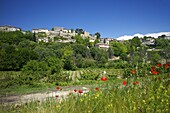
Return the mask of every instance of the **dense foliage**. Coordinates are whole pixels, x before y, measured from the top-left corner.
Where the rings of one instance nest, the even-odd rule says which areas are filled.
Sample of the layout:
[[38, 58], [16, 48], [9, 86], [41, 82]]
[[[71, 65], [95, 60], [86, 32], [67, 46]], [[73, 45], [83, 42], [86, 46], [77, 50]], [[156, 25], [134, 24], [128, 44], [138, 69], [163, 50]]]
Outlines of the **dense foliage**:
[[[31, 81], [35, 83], [40, 80], [44, 82], [54, 82], [56, 79], [63, 78], [62, 71], [70, 70], [75, 71], [84, 68], [108, 68], [121, 69], [125, 69], [125, 73], [133, 68], [137, 69], [143, 69], [147, 68], [146, 64], [150, 61], [151, 65], [161, 61], [161, 59], [165, 59], [166, 63], [170, 57], [169, 51], [170, 47], [170, 42], [166, 38], [160, 37], [155, 40], [155, 46], [143, 46], [139, 38], [135, 36], [132, 40], [121, 42], [116, 41], [110, 42], [110, 48], [107, 50], [100, 49], [94, 46], [95, 43], [99, 42], [100, 37], [100, 33], [96, 33], [97, 37], [96, 41], [94, 43], [90, 43], [88, 38], [82, 38], [80, 34], [72, 38], [76, 39], [76, 43], [70, 43], [48, 42], [49, 43], [41, 42], [36, 42], [36, 35], [28, 31], [24, 33], [18, 31], [14, 32], [0, 32], [0, 71], [19, 71], [23, 72], [19, 74], [18, 78], [12, 78], [10, 83], [6, 82], [6, 85], [1, 85], [4, 87], [8, 87], [13, 85], [13, 83], [21, 85], [21, 84], [25, 84], [32, 85]], [[159, 49], [159, 51], [147, 51], [148, 49], [152, 49], [153, 47]], [[95, 77], [99, 75], [94, 74], [94, 78], [91, 72], [91, 75], [89, 78], [96, 79]], [[81, 29], [77, 29], [77, 32], [81, 34], [84, 31]], [[118, 60], [112, 60], [115, 56], [121, 59]], [[144, 37], [144, 41], [152, 37]], [[1, 79], [1, 81], [8, 81], [8, 79]], [[82, 75], [83, 77], [90, 75]], [[62, 38], [61, 36], [57, 38]]]

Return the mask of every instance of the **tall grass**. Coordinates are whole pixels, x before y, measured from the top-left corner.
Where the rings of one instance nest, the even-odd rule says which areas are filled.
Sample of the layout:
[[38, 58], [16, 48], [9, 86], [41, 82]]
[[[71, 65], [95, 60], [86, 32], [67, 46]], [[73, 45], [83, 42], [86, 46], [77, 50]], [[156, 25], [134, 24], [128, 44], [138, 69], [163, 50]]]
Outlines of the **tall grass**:
[[[14, 112], [21, 113], [169, 113], [170, 111], [170, 87], [169, 82], [170, 78], [169, 74], [161, 74], [163, 75], [158, 75], [149, 77], [135, 78], [137, 79], [132, 78], [118, 81], [116, 80], [107, 81], [101, 84], [100, 83], [96, 86], [92, 88], [91, 88], [89, 93], [81, 94], [77, 92], [72, 91], [72, 93], [70, 93], [69, 98], [60, 100], [60, 97], [47, 99], [47, 101], [34, 101], [30, 103], [19, 105], [7, 106], [2, 108], [2, 106], [0, 112], [5, 113], [9, 112], [10, 113]], [[123, 84], [125, 80], [127, 84]], [[95, 87], [99, 88], [96, 91]]]

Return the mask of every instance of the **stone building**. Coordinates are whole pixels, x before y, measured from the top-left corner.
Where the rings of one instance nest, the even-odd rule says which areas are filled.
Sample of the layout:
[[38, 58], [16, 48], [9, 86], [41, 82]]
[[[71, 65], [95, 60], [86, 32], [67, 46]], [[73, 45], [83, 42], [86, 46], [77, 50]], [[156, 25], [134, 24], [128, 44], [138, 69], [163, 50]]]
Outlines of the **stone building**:
[[3, 26], [0, 26], [0, 31], [10, 32], [15, 31], [21, 31], [21, 28], [16, 27], [12, 26], [8, 26], [7, 25]]

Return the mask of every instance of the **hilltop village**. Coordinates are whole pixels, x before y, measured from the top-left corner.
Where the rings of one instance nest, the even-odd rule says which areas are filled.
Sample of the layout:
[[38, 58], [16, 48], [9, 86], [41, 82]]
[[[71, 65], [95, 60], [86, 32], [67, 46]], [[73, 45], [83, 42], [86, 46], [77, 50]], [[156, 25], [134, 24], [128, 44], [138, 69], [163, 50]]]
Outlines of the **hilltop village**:
[[[94, 45], [96, 45], [96, 47], [107, 49], [109, 48], [109, 42], [112, 41], [116, 41], [116, 39], [112, 38], [102, 38], [100, 37], [100, 33], [90, 34], [89, 32], [85, 31], [82, 29], [77, 29], [75, 30], [71, 29], [67, 29], [63, 27], [54, 27], [50, 30], [49, 30], [45, 28], [33, 28], [31, 32], [35, 35], [37, 43], [38, 42], [46, 42], [44, 43], [53, 42], [57, 42], [66, 43], [70, 42], [71, 43], [75, 43], [76, 41], [75, 37], [79, 35], [80, 36], [84, 39], [88, 38], [90, 43], [95, 43], [95, 41], [98, 42]], [[0, 31], [11, 32], [16, 31], [20, 31], [25, 34], [28, 31], [23, 31], [21, 28], [13, 26], [9, 26], [5, 25], [6, 26], [0, 26]], [[95, 40], [97, 39], [98, 41]]]
[[[46, 42], [44, 43], [53, 42], [70, 43], [75, 43], [76, 41], [76, 36], [80, 36], [84, 39], [88, 39], [90, 43], [95, 43], [95, 46], [99, 48], [106, 49], [106, 51], [109, 47], [109, 42], [118, 42], [125, 43], [125, 41], [123, 40], [118, 40], [114, 38], [102, 38], [100, 37], [100, 33], [91, 34], [88, 32], [82, 29], [78, 29], [74, 30], [75, 29], [69, 29], [62, 27], [54, 27], [50, 30], [49, 30], [45, 28], [33, 28], [31, 32], [35, 35], [36, 39], [36, 42]], [[0, 26], [0, 31], [9, 32], [18, 31], [20, 31], [25, 34], [29, 31], [23, 31], [21, 28], [13, 26], [7, 25], [3, 25], [5, 26]], [[143, 38], [140, 38], [142, 45], [146, 45], [151, 46], [155, 45], [155, 38], [153, 37], [147, 37], [147, 39]], [[170, 36], [164, 36], [165, 39], [170, 39]]]

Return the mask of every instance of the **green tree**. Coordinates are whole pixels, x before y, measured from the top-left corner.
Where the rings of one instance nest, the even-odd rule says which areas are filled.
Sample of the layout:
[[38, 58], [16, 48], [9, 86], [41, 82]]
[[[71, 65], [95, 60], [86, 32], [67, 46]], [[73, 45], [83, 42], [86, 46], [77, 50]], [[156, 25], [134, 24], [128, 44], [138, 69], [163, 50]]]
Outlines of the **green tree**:
[[84, 65], [84, 60], [81, 54], [77, 54], [76, 57], [76, 65], [78, 68], [82, 68]]
[[166, 61], [167, 63], [170, 58], [170, 42], [167, 47], [166, 45], [162, 50], [161, 53], [162, 58], [166, 59]]
[[160, 49], [167, 48], [165, 47], [169, 46], [170, 40], [162, 38], [163, 37], [158, 37], [160, 38], [155, 39], [155, 44], [156, 48]]
[[34, 82], [39, 81], [39, 80], [44, 78], [45, 77], [49, 76], [50, 73], [48, 72], [49, 68], [46, 62], [43, 61], [39, 62], [35, 60], [29, 60], [31, 61], [27, 62], [26, 66], [25, 64], [23, 68], [22, 67], [23, 76], [20, 78], [23, 79], [24, 83], [27, 84], [32, 85], [33, 83]]
[[97, 39], [94, 41], [94, 45], [100, 42], [99, 39]]
[[65, 57], [64, 62], [64, 69], [69, 70], [76, 70], [76, 67], [73, 62], [73, 56], [71, 55], [69, 55]]
[[99, 38], [100, 40], [100, 36], [101, 36], [99, 32], [96, 32], [95, 34], [98, 40]]
[[46, 33], [44, 32], [39, 32], [38, 35], [39, 38], [43, 37], [47, 37]]
[[122, 61], [127, 61], [128, 59], [127, 54], [126, 53], [123, 53], [120, 55], [120, 59], [124, 60]]
[[141, 46], [141, 42], [139, 38], [140, 37], [134, 37], [130, 42], [132, 46], [136, 47], [136, 48]]
[[54, 52], [50, 49], [42, 46], [38, 46], [33, 50], [38, 54], [39, 58], [38, 56], [38, 61], [42, 61], [43, 60], [47, 61], [48, 58], [53, 57], [55, 56]]
[[114, 52], [111, 46], [108, 50], [109, 58], [112, 58], [114, 56]]
[[78, 44], [84, 44], [85, 42], [83, 38], [79, 35], [76, 35], [75, 37], [77, 45]]
[[90, 52], [88, 48], [87, 50], [87, 47], [85, 45], [81, 44], [76, 44], [72, 45], [72, 46], [74, 53], [75, 57], [77, 55], [75, 54], [80, 54], [84, 57], [90, 57]]
[[123, 53], [128, 53], [128, 49], [127, 45], [120, 42], [114, 42], [110, 43], [110, 44], [114, 51], [114, 55], [117, 56], [119, 56]]
[[77, 33], [80, 35], [80, 34], [84, 34], [84, 30], [80, 28], [78, 28], [74, 31]]
[[61, 61], [62, 60], [54, 57], [52, 57], [48, 59], [48, 65], [51, 71], [51, 74], [58, 73], [58, 74], [62, 71], [63, 67], [63, 62]]
[[38, 46], [38, 44], [32, 41], [26, 40], [22, 41], [21, 41], [18, 46], [18, 48], [28, 48], [32, 50], [37, 46]]

